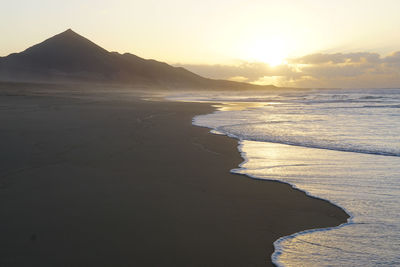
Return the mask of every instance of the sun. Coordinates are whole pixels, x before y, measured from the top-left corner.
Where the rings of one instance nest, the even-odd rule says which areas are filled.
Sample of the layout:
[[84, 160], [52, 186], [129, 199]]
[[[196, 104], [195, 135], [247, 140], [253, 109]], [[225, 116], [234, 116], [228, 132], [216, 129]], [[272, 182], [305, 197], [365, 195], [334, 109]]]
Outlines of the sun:
[[251, 44], [247, 53], [250, 60], [264, 62], [273, 67], [286, 63], [285, 62], [285, 58], [288, 58], [287, 43], [280, 39], [276, 38], [272, 39], [257, 41]]

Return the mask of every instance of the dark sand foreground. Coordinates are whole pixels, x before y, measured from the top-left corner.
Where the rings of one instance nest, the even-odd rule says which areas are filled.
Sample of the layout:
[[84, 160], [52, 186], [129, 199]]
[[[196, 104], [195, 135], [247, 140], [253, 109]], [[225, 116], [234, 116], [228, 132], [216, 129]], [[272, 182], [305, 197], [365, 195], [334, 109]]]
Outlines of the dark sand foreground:
[[142, 101], [132, 94], [83, 92], [39, 92], [29, 86], [3, 85], [0, 95], [0, 266], [260, 266], [271, 265], [270, 256], [273, 251], [273, 242], [280, 237], [305, 229], [332, 226], [345, 222], [348, 216], [340, 209], [324, 201], [311, 198], [283, 183], [253, 180], [244, 176], [230, 174], [229, 170], [236, 167], [242, 161], [236, 147], [237, 141], [227, 137], [208, 134], [209, 130], [191, 125], [192, 116], [212, 112], [210, 105], [182, 103]]

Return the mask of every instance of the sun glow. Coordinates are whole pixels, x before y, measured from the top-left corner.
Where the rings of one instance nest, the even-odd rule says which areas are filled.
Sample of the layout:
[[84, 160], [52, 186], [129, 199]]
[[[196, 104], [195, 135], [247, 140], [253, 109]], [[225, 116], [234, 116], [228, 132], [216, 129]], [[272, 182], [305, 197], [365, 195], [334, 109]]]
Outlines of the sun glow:
[[285, 64], [285, 58], [287, 58], [289, 53], [288, 48], [287, 42], [286, 42], [281, 39], [275, 38], [277, 39], [271, 39], [260, 41], [255, 42], [249, 46], [248, 57], [249, 59], [266, 63], [273, 67], [278, 65]]

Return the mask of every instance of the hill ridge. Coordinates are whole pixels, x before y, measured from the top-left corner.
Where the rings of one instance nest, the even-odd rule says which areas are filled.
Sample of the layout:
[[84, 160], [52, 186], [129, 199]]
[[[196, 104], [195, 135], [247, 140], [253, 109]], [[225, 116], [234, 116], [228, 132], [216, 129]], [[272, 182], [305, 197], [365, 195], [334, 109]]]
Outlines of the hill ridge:
[[260, 86], [229, 81], [208, 79], [180, 67], [175, 67], [163, 62], [152, 59], [145, 59], [130, 53], [121, 54], [117, 52], [110, 52], [70, 29], [64, 31], [28, 48], [20, 53], [14, 53], [0, 59], [0, 80], [7, 81], [40, 82], [94, 82], [131, 85], [138, 84], [152, 85], [171, 88], [180, 87], [188, 88], [221, 89], [262, 89], [271, 88], [275, 86]]

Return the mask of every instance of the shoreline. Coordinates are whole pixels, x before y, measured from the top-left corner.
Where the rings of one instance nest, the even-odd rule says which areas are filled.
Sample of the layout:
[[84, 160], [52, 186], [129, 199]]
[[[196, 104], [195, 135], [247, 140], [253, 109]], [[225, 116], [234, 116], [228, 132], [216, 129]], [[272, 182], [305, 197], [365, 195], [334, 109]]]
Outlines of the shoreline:
[[[279, 238], [273, 242], [274, 250], [271, 256], [272, 266], [279, 266], [277, 261], [279, 256], [282, 252], [279, 246], [281, 242], [302, 235], [318, 231], [328, 231], [336, 229], [352, 224], [353, 215], [349, 211], [337, 204], [327, 199], [321, 197], [315, 196], [308, 192], [299, 188], [294, 184], [276, 179], [266, 179], [251, 175], [246, 173], [242, 173], [238, 172], [249, 160], [244, 156], [242, 148], [241, 140], [236, 137], [227, 134], [221, 133], [214, 133], [211, 131], [216, 131], [216, 129], [205, 126], [195, 124], [195, 119], [193, 119], [192, 122], [193, 126], [209, 129], [209, 133], [212, 134], [225, 136], [232, 139], [237, 140], [237, 149], [243, 161], [235, 168], [230, 170], [230, 174], [231, 173], [235, 175], [243, 176], [249, 179], [257, 180], [262, 181], [269, 181], [286, 184], [290, 186], [292, 190], [296, 190], [306, 194], [307, 197], [318, 200], [324, 201], [332, 205], [337, 207], [347, 214], [348, 217], [347, 220], [338, 225], [332, 226], [315, 228], [307, 229], [287, 235], [283, 236]], [[218, 102], [200, 102], [182, 101], [185, 103], [196, 103], [209, 104], [213, 108], [213, 112], [218, 111], [220, 107], [216, 107], [215, 105], [223, 105]], [[271, 143], [266, 141], [254, 141], [258, 142]], [[312, 149], [320, 149], [322, 148], [317, 148], [309, 147]], [[202, 114], [194, 116], [200, 116], [204, 114]], [[294, 146], [287, 144], [282, 144], [285, 145]], [[356, 151], [351, 153], [357, 153]]]
[[[297, 190], [305, 193], [307, 197], [318, 200], [324, 201], [332, 205], [337, 207], [342, 210], [346, 213], [348, 217], [346, 221], [338, 225], [319, 228], [315, 228], [303, 230], [295, 233], [280, 237], [275, 241], [273, 242], [274, 250], [271, 255], [271, 259], [273, 266], [280, 266], [278, 261], [279, 257], [283, 252], [280, 243], [293, 238], [311, 233], [323, 231], [328, 231], [337, 229], [353, 224], [353, 220], [354, 216], [351, 212], [346, 209], [338, 204], [324, 198], [316, 196], [307, 191], [303, 190], [296, 186], [296, 184], [276, 179], [269, 179], [261, 178], [245, 173], [236, 172], [234, 171], [242, 169], [244, 164], [249, 160], [243, 156], [242, 144], [239, 142], [238, 149], [240, 154], [244, 161], [240, 164], [237, 169], [230, 170], [232, 174], [235, 174], [245, 176], [250, 179], [265, 181], [271, 181], [286, 184], [290, 186], [293, 190]], [[262, 142], [264, 141], [255, 141], [258, 142]], [[235, 139], [237, 138], [231, 137], [229, 137]], [[271, 142], [263, 142], [265, 143], [269, 143]]]
[[209, 133], [209, 129], [192, 125], [191, 120], [196, 115], [210, 113], [215, 109], [208, 104], [142, 101], [136, 96], [130, 99], [112, 92], [98, 95], [91, 91], [79, 92], [80, 96], [50, 92], [37, 94], [26, 89], [20, 90], [12, 96], [0, 94], [4, 104], [1, 118], [4, 122], [1, 139], [6, 148], [0, 157], [6, 162], [1, 174], [0, 213], [4, 219], [0, 224], [3, 238], [0, 242], [0, 265], [22, 266], [27, 264], [44, 266], [84, 264], [90, 266], [125, 265], [206, 266], [272, 266], [273, 244], [278, 238], [304, 230], [333, 226], [347, 220], [347, 214], [341, 209], [324, 200], [314, 199], [284, 183], [272, 181], [260, 181], [229, 172], [243, 161], [237, 149], [237, 139]]

